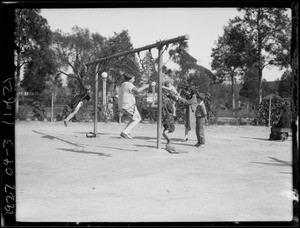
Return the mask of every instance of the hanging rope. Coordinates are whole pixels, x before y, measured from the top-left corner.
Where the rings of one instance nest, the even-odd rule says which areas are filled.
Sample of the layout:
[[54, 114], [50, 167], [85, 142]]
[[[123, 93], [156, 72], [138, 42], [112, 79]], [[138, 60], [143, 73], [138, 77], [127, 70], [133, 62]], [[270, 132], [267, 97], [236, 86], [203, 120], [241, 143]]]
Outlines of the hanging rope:
[[[126, 61], [124, 61], [123, 64], [124, 65], [128, 68], [135, 72], [136, 73], [140, 76], [142, 76], [142, 74], [138, 71], [132, 67], [127, 64]], [[138, 68], [139, 68], [135, 63], [135, 62], [130, 59], [126, 57], [125, 56], [125, 60], [129, 60], [132, 62], [130, 63], [132, 63]]]
[[[173, 56], [169, 55], [169, 59], [164, 63], [162, 67], [166, 65], [171, 58]], [[168, 45], [166, 45], [166, 47], [164, 51], [166, 51], [168, 49]]]
[[[94, 74], [94, 73], [89, 75], [89, 77], [88, 84], [90, 85], [95, 83], [94, 78]], [[108, 62], [102, 62], [98, 68], [98, 71], [96, 72], [95, 73], [98, 74], [103, 71], [103, 66]], [[93, 72], [94, 72], [96, 68], [96, 65], [94, 65], [93, 69], [90, 70]], [[99, 81], [99, 78], [101, 77], [98, 77], [97, 81]], [[87, 72], [86, 72], [87, 74], [89, 73]], [[88, 69], [87, 70], [88, 72]]]
[[140, 62], [143, 69], [143, 72], [146, 73], [146, 71], [143, 60], [142, 59], [140, 56], [140, 52], [138, 52], [139, 62]]

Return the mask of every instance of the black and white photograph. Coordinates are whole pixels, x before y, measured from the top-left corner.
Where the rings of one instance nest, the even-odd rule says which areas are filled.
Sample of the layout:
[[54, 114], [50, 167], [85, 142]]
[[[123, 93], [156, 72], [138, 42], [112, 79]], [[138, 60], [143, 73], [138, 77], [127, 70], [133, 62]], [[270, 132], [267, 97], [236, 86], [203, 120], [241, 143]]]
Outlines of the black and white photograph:
[[[115, 7], [111, 5], [98, 7], [62, 7], [58, 5], [16, 6], [13, 11], [13, 48], [5, 47], [5, 35], [2, 31], [2, 60], [6, 52], [14, 58], [2, 64], [2, 121], [1, 125], [3, 194], [2, 216], [14, 216], [15, 224], [38, 223], [156, 223], [216, 223], [220, 222], [232, 224], [246, 223], [281, 222], [290, 225], [298, 224], [298, 158], [298, 50], [298, 32], [294, 25], [298, 18], [298, 11], [291, 2], [282, 6], [223, 6], [204, 7], [200, 6], [140, 7]], [[10, 139], [6, 134], [9, 127], [14, 132]], [[8, 3], [2, 2], [2, 12]], [[4, 70], [13, 65], [13, 71]], [[2, 226], [7, 225], [3, 219]]]

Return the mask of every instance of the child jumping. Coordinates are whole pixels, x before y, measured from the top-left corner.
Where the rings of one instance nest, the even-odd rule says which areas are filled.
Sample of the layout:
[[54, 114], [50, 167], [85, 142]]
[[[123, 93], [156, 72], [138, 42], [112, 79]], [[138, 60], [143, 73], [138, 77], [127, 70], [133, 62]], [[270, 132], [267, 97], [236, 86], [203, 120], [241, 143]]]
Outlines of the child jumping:
[[136, 100], [134, 94], [134, 92], [139, 93], [148, 88], [149, 88], [149, 84], [147, 84], [139, 88], [135, 87], [134, 85], [135, 77], [132, 75], [127, 74], [125, 75], [124, 76], [125, 82], [123, 82], [119, 90], [118, 101], [118, 106], [120, 113], [121, 113], [130, 117], [130, 121], [129, 122], [125, 128], [121, 133], [120, 136], [126, 139], [133, 139], [131, 135], [130, 136], [130, 132], [133, 128], [136, 125], [141, 121], [141, 117], [139, 112], [136, 106]]
[[162, 114], [163, 136], [166, 140], [167, 141], [166, 146], [166, 150], [171, 153], [174, 152], [175, 152], [175, 148], [171, 146], [171, 139], [169, 135], [170, 133], [174, 132], [175, 128], [174, 113], [174, 107], [172, 102], [173, 102], [177, 101], [178, 97], [174, 96], [175, 95], [169, 92], [171, 91], [163, 91], [162, 96]]
[[83, 104], [84, 99], [85, 100], [89, 101], [90, 100], [90, 96], [91, 86], [89, 85], [85, 85], [87, 86], [83, 86], [83, 88], [79, 94], [73, 98], [68, 106], [72, 109], [72, 111], [68, 116], [67, 118], [63, 120], [65, 126], [67, 127], [67, 122], [71, 119], [76, 115]]

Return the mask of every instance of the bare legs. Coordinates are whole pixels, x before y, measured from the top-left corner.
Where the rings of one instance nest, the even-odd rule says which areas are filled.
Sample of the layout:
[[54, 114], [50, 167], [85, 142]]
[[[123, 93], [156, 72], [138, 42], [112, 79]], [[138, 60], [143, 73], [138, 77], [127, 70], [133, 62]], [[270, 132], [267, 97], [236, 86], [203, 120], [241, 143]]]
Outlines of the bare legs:
[[171, 140], [168, 134], [169, 134], [169, 131], [168, 130], [164, 130], [162, 136], [163, 134], [163, 137], [167, 140], [167, 144], [171, 144]]
[[124, 132], [127, 136], [130, 132], [141, 120], [139, 117], [138, 119], [132, 120], [129, 121], [129, 122], [123, 131], [123, 134]]
[[186, 127], [185, 129], [185, 133], [184, 138], [182, 141], [188, 141], [188, 137], [189, 131]]
[[72, 119], [78, 112], [83, 103], [82, 102], [78, 102], [80, 103], [78, 104], [73, 112], [69, 114], [67, 118], [63, 121], [65, 126], [67, 127], [67, 122], [71, 120], [69, 119]]

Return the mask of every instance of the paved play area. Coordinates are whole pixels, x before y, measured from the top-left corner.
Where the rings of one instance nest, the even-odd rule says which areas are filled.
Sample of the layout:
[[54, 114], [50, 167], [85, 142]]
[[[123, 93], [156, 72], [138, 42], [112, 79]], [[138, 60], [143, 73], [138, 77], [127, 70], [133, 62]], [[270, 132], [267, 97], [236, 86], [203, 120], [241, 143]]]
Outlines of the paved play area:
[[[171, 154], [164, 150], [156, 148], [156, 124], [139, 124], [132, 132], [133, 140], [122, 139], [119, 135], [126, 123], [98, 123], [97, 127], [99, 134], [99, 138], [86, 138], [86, 133], [93, 130], [93, 123], [70, 123], [66, 128], [62, 122], [21, 121], [16, 123], [16, 149], [17, 221], [23, 222], [188, 222], [249, 221], [292, 221], [292, 199], [292, 144], [291, 137], [285, 142], [268, 140], [270, 131], [267, 127], [255, 126], [206, 126], [206, 146], [202, 148], [195, 148], [196, 138], [194, 131], [191, 131], [188, 142], [181, 142], [184, 132], [184, 125], [176, 125], [176, 130], [171, 135], [175, 147], [187, 153]], [[162, 138], [162, 149], [165, 143]]]

